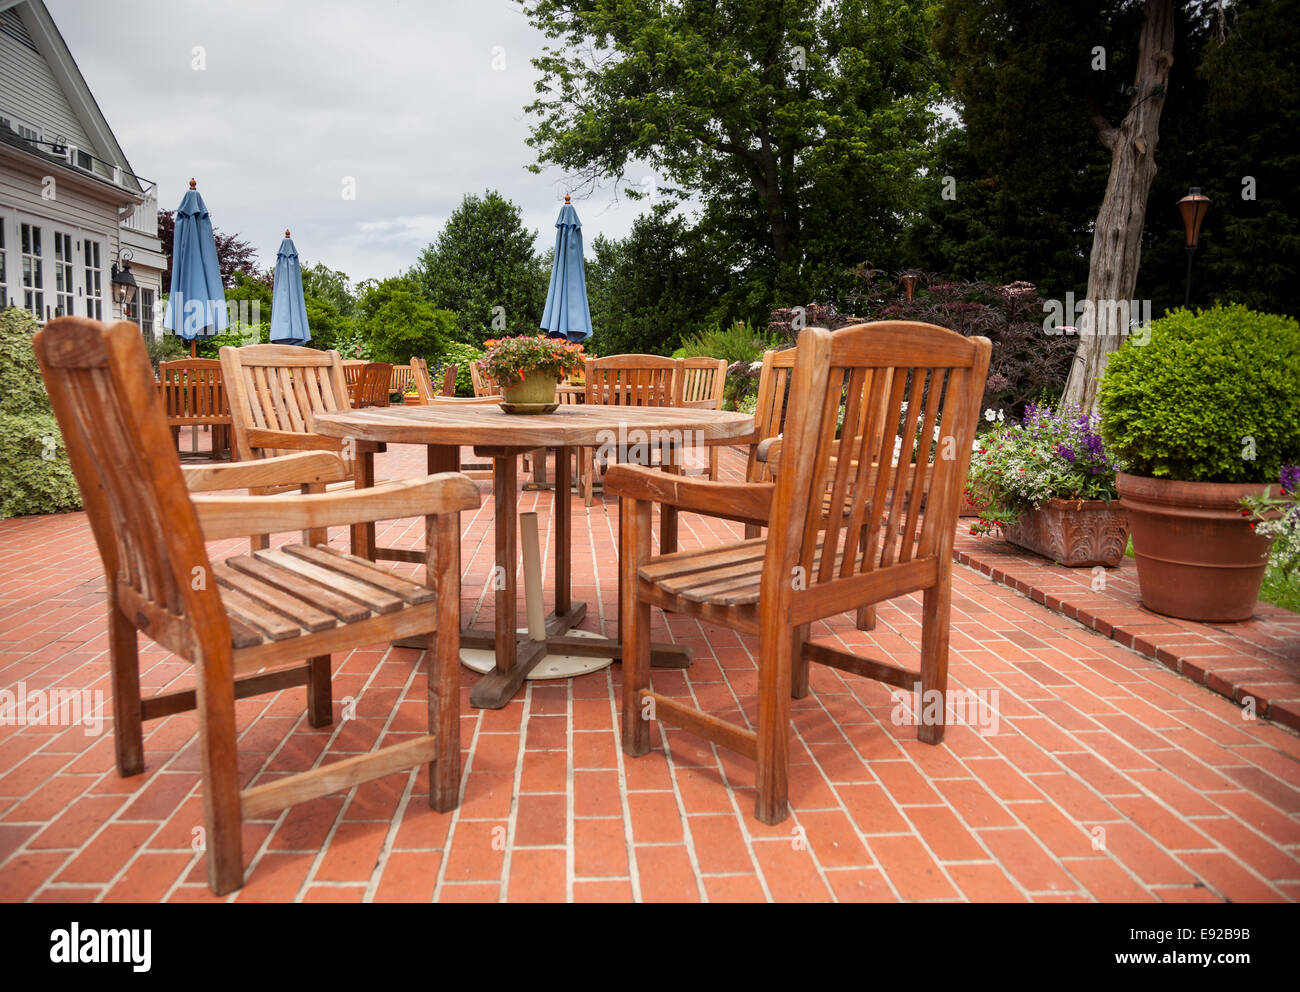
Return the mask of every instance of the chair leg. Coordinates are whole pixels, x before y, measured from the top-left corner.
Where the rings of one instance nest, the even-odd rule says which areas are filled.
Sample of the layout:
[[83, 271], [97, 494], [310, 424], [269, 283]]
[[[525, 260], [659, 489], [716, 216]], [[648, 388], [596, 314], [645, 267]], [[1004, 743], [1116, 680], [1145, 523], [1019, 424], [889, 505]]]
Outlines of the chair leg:
[[762, 536], [762, 530], [761, 526], [754, 524], [744, 524], [744, 530], [743, 534], [745, 541]]
[[861, 631], [873, 631], [876, 627], [876, 607], [873, 603], [872, 605], [861, 607], [857, 610], [856, 619], [856, 628]]
[[202, 790], [206, 836], [205, 840], [209, 885], [216, 895], [225, 895], [243, 885], [239, 773], [236, 745], [233, 672], [229, 653], [202, 658], [199, 662], [196, 692]]
[[126, 618], [114, 602], [109, 602], [109, 634], [113, 689], [114, 737], [118, 775], [124, 777], [140, 774], [144, 769], [137, 630]]
[[719, 446], [713, 445], [709, 447], [709, 458], [708, 479], [715, 481], [719, 479]]
[[809, 692], [810, 662], [803, 654], [803, 644], [808, 638], [810, 627], [808, 623], [795, 628], [792, 637], [792, 687], [791, 694], [792, 698], [799, 699], [805, 698]]
[[759, 682], [759, 707], [757, 731], [757, 794], [755, 804], [755, 816], [762, 822], [772, 825], [780, 823], [788, 817], [788, 755], [789, 747], [792, 649], [797, 633], [786, 630], [760, 639]]
[[459, 590], [460, 568], [460, 538], [459, 513], [434, 516], [429, 524], [426, 539], [427, 568], [434, 572], [431, 583], [438, 594], [437, 629], [430, 633], [425, 653], [425, 671], [428, 688], [428, 732], [436, 737], [438, 746], [437, 757], [429, 766], [429, 806], [440, 812], [450, 812], [459, 802], [461, 773], [459, 676], [460, 670], [460, 613]]
[[584, 504], [588, 508], [593, 504], [594, 484], [594, 478], [596, 470], [594, 456], [590, 448], [581, 448], [579, 456], [582, 465]]
[[331, 660], [330, 654], [309, 658], [306, 665], [307, 671], [307, 693], [308, 721], [311, 726], [319, 728], [331, 725], [333, 721], [332, 697]]
[[939, 692], [938, 722], [928, 722], [923, 718], [918, 724], [918, 740], [935, 745], [942, 742], [945, 728], [946, 694], [950, 624], [951, 578], [950, 565], [942, 570], [936, 585], [924, 590], [923, 597], [920, 671], [922, 692], [921, 709], [922, 714], [931, 713], [936, 708], [929, 705], [930, 692]]
[[269, 546], [269, 535], [253, 535], [249, 540], [251, 551], [266, 550]]
[[649, 688], [651, 606], [636, 596], [636, 572], [640, 561], [650, 556], [651, 506], [649, 502], [621, 499], [620, 511], [620, 637], [622, 644], [622, 749], [628, 756], [642, 756], [650, 751], [650, 720], [641, 698], [642, 692]]

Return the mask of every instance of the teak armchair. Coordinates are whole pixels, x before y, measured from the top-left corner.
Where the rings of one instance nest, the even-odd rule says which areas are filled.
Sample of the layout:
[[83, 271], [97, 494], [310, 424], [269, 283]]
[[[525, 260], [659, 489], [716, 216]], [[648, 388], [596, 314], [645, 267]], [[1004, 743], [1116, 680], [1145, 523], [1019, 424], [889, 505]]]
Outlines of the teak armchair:
[[[610, 468], [605, 486], [621, 495], [621, 626], [623, 641], [622, 747], [631, 756], [650, 750], [650, 715], [752, 758], [757, 766], [756, 818], [772, 825], [787, 817], [787, 774], [790, 698], [808, 694], [810, 661], [900, 687], [940, 693], [939, 722], [920, 722], [917, 736], [932, 745], [942, 740], [947, 673], [953, 539], [991, 348], [988, 339], [965, 337], [934, 325], [900, 321], [858, 325], [837, 331], [807, 328], [799, 339], [783, 439], [765, 448], [776, 481], [742, 484], [675, 478], [630, 465]], [[731, 724], [648, 689], [651, 606], [758, 636], [758, 705], [754, 729]], [[920, 672], [809, 640], [811, 622], [918, 590], [923, 594]], [[702, 550], [651, 556], [649, 528], [652, 502], [667, 500], [685, 509], [767, 526], [767, 535]]]
[[409, 367], [422, 405], [430, 405], [436, 396], [450, 398], [455, 396], [457, 369], [455, 365], [447, 365], [444, 371], [441, 393], [435, 393], [427, 361], [423, 358], [412, 356]]
[[182, 427], [209, 426], [212, 431], [211, 457], [216, 458], [229, 444], [231, 417], [222, 379], [220, 363], [212, 359], [186, 358], [178, 360], [160, 362], [158, 368], [158, 384], [162, 395], [168, 423], [175, 443], [179, 446], [179, 434]]
[[[727, 360], [704, 357], [684, 358], [682, 364], [682, 386], [680, 403], [681, 407], [711, 410], [722, 410], [727, 370]], [[718, 479], [719, 454], [717, 445], [708, 445], [707, 478]]]
[[[474, 485], [451, 472], [351, 493], [268, 496], [192, 496], [169, 433], [139, 329], [126, 321], [110, 327], [83, 318], [58, 318], [34, 337], [34, 347], [106, 572], [116, 763], [120, 776], [138, 775], [144, 768], [142, 721], [194, 709], [197, 719], [209, 886], [223, 895], [243, 885], [241, 823], [395, 772], [428, 765], [430, 806], [445, 812], [457, 805], [459, 786], [459, 512], [480, 504]], [[329, 654], [379, 642], [427, 634], [428, 732], [401, 743], [240, 790], [234, 700], [291, 686], [306, 685], [308, 721], [317, 728], [333, 722]], [[428, 562], [423, 585], [325, 545], [293, 544], [212, 562], [204, 541], [416, 515], [426, 516]], [[305, 452], [189, 472], [190, 489], [249, 488], [292, 482], [318, 486], [345, 473], [336, 454]], [[195, 689], [142, 698], [138, 663], [138, 631], [195, 666]]]
[[393, 366], [389, 363], [369, 362], [361, 368], [355, 385], [352, 389], [351, 404], [354, 408], [383, 407], [390, 405], [390, 392]]

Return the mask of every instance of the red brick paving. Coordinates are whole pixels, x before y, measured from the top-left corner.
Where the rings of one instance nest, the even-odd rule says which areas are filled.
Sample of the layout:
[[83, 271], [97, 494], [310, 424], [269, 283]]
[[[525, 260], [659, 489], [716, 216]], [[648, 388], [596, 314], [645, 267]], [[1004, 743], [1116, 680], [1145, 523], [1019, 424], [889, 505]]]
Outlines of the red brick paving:
[[[1203, 624], [1163, 616], [1145, 609], [1140, 602], [1134, 559], [1125, 557], [1115, 569], [1067, 568], [994, 538], [973, 536], [958, 530], [956, 560], [1017, 591], [1065, 617], [1093, 629], [1238, 703], [1253, 697], [1258, 714], [1300, 731], [1300, 615], [1268, 604], [1259, 603], [1250, 621], [1232, 624]], [[1028, 635], [1020, 629], [1003, 635], [1020, 645]]]
[[[1188, 625], [1155, 617], [1138, 607], [1130, 562], [1108, 574], [1105, 596], [1091, 590], [1091, 576], [1013, 553], [999, 542], [962, 537], [954, 583], [952, 688], [995, 693], [996, 734], [954, 725], [938, 749], [917, 743], [913, 727], [895, 725], [889, 690], [815, 665], [810, 696], [793, 707], [791, 819], [773, 828], [753, 820], [753, 766], [675, 730], [644, 759], [628, 759], [618, 747], [619, 666], [569, 682], [533, 683], [501, 712], [468, 707], [473, 672], [462, 672], [463, 789], [461, 807], [445, 815], [428, 810], [423, 773], [400, 774], [245, 825], [246, 885], [230, 901], [500, 901], [1294, 900], [1300, 892], [1300, 737], [1285, 727], [1300, 657], [1300, 619], [1266, 608], [1246, 625]], [[185, 713], [146, 726], [147, 775], [122, 781], [113, 768], [110, 701], [104, 697], [102, 735], [64, 727], [0, 725], [0, 900], [213, 901], [205, 884], [194, 720]], [[0, 687], [108, 689], [102, 572], [82, 514], [0, 520]], [[300, 689], [238, 703], [242, 766], [250, 782], [370, 747], [385, 734], [417, 730], [423, 701], [416, 652], [377, 645], [335, 658], [336, 723], [320, 731], [306, 726]], [[755, 641], [692, 620], [656, 617], [657, 629], [696, 650], [692, 670], [654, 672], [655, 689], [739, 715], [755, 711]], [[590, 604], [586, 628], [598, 631], [613, 609], [617, 507], [598, 499], [590, 510], [574, 505], [575, 594]], [[909, 597], [881, 606], [877, 631], [858, 632], [847, 615], [816, 626], [814, 634], [915, 668], [920, 602]], [[464, 518], [463, 611], [490, 622], [491, 496]], [[142, 641], [142, 681], [150, 692], [187, 684], [188, 667]], [[717, 542], [737, 533], [729, 524], [689, 515], [682, 519], [682, 546]], [[378, 464], [384, 478], [418, 473], [422, 452], [397, 447]], [[1249, 720], [1233, 702], [1258, 684], [1262, 719]], [[415, 542], [419, 529], [406, 520], [388, 527], [388, 540]], [[529, 494], [520, 503], [549, 519], [550, 493]], [[355, 700], [355, 719], [341, 719], [344, 696]], [[723, 467], [734, 476], [742, 463], [726, 452]], [[241, 550], [227, 541], [213, 555]]]

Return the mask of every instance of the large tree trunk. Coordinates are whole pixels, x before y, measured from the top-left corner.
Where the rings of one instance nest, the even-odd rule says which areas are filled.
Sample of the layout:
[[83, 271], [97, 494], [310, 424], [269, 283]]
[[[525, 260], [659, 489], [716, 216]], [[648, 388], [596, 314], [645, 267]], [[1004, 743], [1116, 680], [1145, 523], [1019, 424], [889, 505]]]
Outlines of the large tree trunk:
[[1090, 262], [1086, 309], [1079, 323], [1080, 340], [1062, 400], [1088, 410], [1095, 408], [1097, 383], [1110, 354], [1120, 346], [1130, 318], [1138, 317], [1130, 307], [1140, 262], [1140, 245], [1150, 187], [1156, 172], [1154, 157], [1173, 53], [1175, 26], [1175, 0], [1146, 0], [1134, 92], [1128, 113], [1119, 127], [1113, 127], [1096, 112], [1092, 121], [1103, 144], [1112, 151], [1112, 164], [1106, 191], [1096, 222]]

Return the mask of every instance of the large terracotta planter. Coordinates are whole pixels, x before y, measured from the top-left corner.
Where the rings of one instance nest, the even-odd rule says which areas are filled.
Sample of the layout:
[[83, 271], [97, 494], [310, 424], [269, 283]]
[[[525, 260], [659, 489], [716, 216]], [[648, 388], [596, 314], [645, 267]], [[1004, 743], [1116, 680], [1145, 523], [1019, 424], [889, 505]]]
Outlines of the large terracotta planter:
[[537, 405], [554, 403], [556, 398], [557, 378], [533, 374], [526, 377], [522, 383], [512, 386], [503, 387], [502, 391], [504, 401], [513, 405]]
[[1116, 502], [1109, 503], [1099, 500], [1075, 500], [1051, 499], [1037, 509], [1024, 513], [1012, 523], [1002, 526], [1003, 535], [1006, 540], [1069, 567], [1118, 566], [1123, 556], [1128, 542], [1128, 526], [1124, 509]]
[[1170, 481], [1117, 473], [1117, 486], [1132, 531], [1141, 600], [1153, 612], [1194, 621], [1232, 622], [1250, 619], [1257, 601], [1265, 570], [1269, 540], [1254, 533], [1241, 513], [1240, 498], [1261, 493], [1266, 485]]

